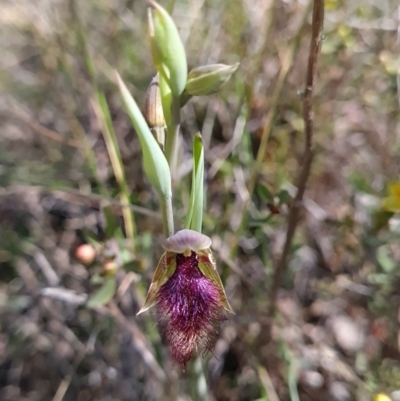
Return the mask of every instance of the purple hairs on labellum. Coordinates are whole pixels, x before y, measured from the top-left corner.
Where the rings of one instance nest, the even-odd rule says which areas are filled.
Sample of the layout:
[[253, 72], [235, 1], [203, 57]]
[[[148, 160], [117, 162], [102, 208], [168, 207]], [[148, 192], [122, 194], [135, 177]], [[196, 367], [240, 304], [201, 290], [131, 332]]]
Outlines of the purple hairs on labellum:
[[182, 254], [176, 254], [176, 271], [160, 289], [157, 298], [159, 312], [165, 326], [164, 332], [174, 360], [184, 365], [201, 350], [208, 351], [212, 349], [217, 338], [219, 323], [225, 319], [224, 309], [221, 308], [220, 292], [210, 279], [203, 275], [198, 267], [198, 256], [193, 250], [188, 258]]

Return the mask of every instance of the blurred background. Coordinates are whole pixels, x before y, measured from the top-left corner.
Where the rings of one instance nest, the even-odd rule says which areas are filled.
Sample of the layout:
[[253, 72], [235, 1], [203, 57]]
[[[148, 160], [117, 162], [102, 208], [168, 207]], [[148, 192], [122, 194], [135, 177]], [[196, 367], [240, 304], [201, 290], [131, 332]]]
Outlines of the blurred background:
[[[268, 299], [274, 270], [285, 240], [288, 209], [297, 190], [294, 185], [304, 149], [302, 101], [311, 31], [311, 2], [307, 0], [176, 0], [173, 15], [186, 48], [189, 68], [211, 63], [242, 64], [234, 76], [217, 95], [192, 99], [182, 110], [182, 136], [174, 195], [176, 224], [179, 229], [188, 203], [191, 172], [191, 143], [195, 132], [202, 132], [205, 149], [207, 198], [203, 232], [212, 238], [214, 253], [235, 315], [223, 324], [214, 352], [202, 358], [209, 394], [200, 399], [220, 401], [324, 401], [370, 400], [378, 393], [387, 393], [393, 401], [400, 399], [400, 299], [398, 289], [400, 282], [400, 202], [400, 7], [396, 0], [326, 0], [324, 35], [314, 94], [316, 152], [301, 217], [277, 299], [275, 317], [268, 314]], [[154, 73], [146, 30], [146, 2], [130, 0], [1, 0], [0, 27], [0, 395], [2, 401], [197, 400], [202, 378], [191, 365], [184, 371], [173, 364], [158, 332], [156, 311], [137, 316], [161, 252], [162, 228], [157, 198], [143, 174], [138, 140], [125, 113], [114, 80], [113, 69], [121, 74], [140, 105]], [[246, 190], [263, 135], [268, 135], [268, 143], [252, 194]], [[106, 147], [111, 135], [117, 143], [125, 174], [117, 177]], [[127, 193], [133, 208], [123, 214], [119, 193]], [[100, 92], [108, 102], [110, 114], [98, 99]]]

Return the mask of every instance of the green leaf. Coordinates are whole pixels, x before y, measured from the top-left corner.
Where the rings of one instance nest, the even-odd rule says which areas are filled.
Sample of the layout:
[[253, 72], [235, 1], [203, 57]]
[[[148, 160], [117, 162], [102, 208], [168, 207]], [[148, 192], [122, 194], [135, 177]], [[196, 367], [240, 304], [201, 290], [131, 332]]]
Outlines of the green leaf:
[[187, 213], [185, 221], [185, 227], [196, 231], [201, 232], [202, 226], [203, 210], [204, 188], [204, 150], [201, 136], [199, 133], [195, 135], [193, 143], [193, 161], [192, 184], [189, 207]]
[[171, 177], [169, 165], [159, 145], [150, 130], [138, 106], [117, 72], [117, 79], [120, 92], [127, 112], [139, 137], [142, 150], [144, 170], [150, 182], [156, 190], [162, 199], [169, 199], [172, 197], [171, 184]]
[[89, 308], [94, 308], [102, 306], [110, 302], [114, 295], [116, 291], [116, 280], [115, 276], [108, 276], [105, 281], [98, 291], [91, 296], [85, 305]]
[[159, 72], [167, 81], [174, 96], [179, 96], [185, 88], [187, 77], [187, 63], [185, 50], [179, 35], [178, 29], [171, 17], [166, 10], [153, 0], [148, 0], [153, 8], [153, 12], [150, 11], [149, 26], [151, 45], [154, 64]]

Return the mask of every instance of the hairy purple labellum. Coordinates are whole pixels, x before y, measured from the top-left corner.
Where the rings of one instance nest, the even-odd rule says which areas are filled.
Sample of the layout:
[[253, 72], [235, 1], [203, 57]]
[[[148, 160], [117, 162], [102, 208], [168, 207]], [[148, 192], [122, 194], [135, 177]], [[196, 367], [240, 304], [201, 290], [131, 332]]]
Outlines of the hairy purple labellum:
[[210, 249], [211, 241], [208, 237], [191, 230], [182, 230], [166, 240], [163, 245], [166, 251], [162, 256], [153, 278], [145, 303], [139, 314], [157, 303], [165, 336], [170, 348], [174, 360], [183, 365], [200, 352], [211, 350], [217, 338], [219, 323], [224, 320], [226, 312], [232, 312], [216, 269], [215, 262]]
[[176, 254], [176, 270], [169, 280], [160, 288], [157, 298], [159, 311], [165, 323], [165, 333], [167, 341], [171, 348], [173, 359], [182, 364], [186, 364], [197, 350], [210, 350], [214, 345], [217, 334], [217, 324], [224, 319], [223, 311], [220, 307], [220, 295], [218, 290], [209, 279], [202, 274], [198, 268], [197, 254], [192, 251], [189, 257], [180, 254]]

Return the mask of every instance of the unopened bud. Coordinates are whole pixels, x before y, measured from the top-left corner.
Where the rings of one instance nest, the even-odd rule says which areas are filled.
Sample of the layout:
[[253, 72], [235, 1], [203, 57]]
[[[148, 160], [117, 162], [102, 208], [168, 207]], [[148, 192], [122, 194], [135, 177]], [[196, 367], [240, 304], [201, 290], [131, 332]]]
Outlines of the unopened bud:
[[233, 65], [216, 64], [197, 67], [189, 72], [185, 90], [188, 94], [194, 96], [200, 96], [213, 94], [221, 88], [230, 78], [239, 67], [239, 63]]
[[187, 78], [187, 68], [186, 53], [177, 28], [172, 18], [166, 10], [153, 0], [147, 0], [153, 8], [148, 12], [149, 26], [149, 31], [150, 41], [154, 65], [161, 74], [167, 81], [173, 95], [180, 96], [184, 90]]
[[148, 125], [155, 138], [163, 150], [165, 142], [165, 130], [166, 126], [164, 117], [160, 91], [158, 73], [153, 79], [150, 84], [146, 94], [146, 99], [145, 104], [144, 115]]

